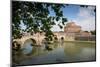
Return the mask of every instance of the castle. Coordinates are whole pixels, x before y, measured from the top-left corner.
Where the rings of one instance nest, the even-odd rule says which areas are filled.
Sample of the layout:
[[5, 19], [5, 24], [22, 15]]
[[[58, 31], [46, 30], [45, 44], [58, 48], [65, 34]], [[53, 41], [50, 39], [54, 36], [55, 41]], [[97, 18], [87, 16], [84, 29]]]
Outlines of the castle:
[[[64, 28], [64, 31], [54, 32], [52, 33], [56, 36], [54, 37], [57, 37], [58, 41], [59, 40], [63, 37], [65, 41], [74, 41], [76, 37], [88, 37], [92, 35], [91, 33], [87, 31], [83, 31], [81, 27], [81, 26], [75, 24], [75, 22], [70, 22], [66, 24]], [[37, 37], [39, 36], [44, 37], [44, 34], [46, 33], [40, 33], [42, 34], [36, 33], [38, 34], [32, 34]], [[28, 36], [26, 35], [30, 36], [30, 33], [23, 33], [24, 36]]]
[[91, 33], [87, 31], [83, 31], [81, 28], [81, 26], [75, 24], [75, 22], [69, 22], [69, 24], [68, 22], [64, 28], [64, 31], [58, 32], [54, 32], [53, 31], [54, 35], [58, 36], [58, 39], [62, 37], [67, 41], [71, 41], [75, 40], [75, 37], [81, 36], [85, 37], [93, 35]]

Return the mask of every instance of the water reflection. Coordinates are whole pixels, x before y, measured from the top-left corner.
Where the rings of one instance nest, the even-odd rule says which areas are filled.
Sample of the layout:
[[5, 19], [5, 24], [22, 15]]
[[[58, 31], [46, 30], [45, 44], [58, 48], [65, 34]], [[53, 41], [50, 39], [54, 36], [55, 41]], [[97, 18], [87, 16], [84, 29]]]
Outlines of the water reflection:
[[87, 43], [81, 43], [83, 44], [79, 43], [65, 43], [64, 47], [64, 51], [67, 57], [67, 61], [68, 60], [67, 62], [72, 62], [79, 61], [91, 61], [95, 60], [95, 48], [94, 44], [90, 43], [91, 44]]
[[25, 48], [22, 52], [20, 51], [21, 52], [20, 56], [16, 55], [18, 57], [14, 57], [18, 59], [21, 58], [18, 62], [19, 62], [18, 65], [22, 65], [33, 64], [37, 64], [52, 63], [65, 62], [69, 62], [84, 61], [91, 61], [95, 60], [95, 43], [72, 43], [68, 42], [70, 43], [66, 42], [64, 43], [59, 43], [57, 42], [52, 44], [48, 44], [48, 48], [49, 47], [53, 49], [49, 51], [50, 50], [45, 49], [45, 45], [39, 46], [33, 46], [29, 45], [32, 44], [32, 41], [27, 41], [25, 44], [24, 48]]
[[34, 44], [32, 39], [27, 39], [29, 40], [26, 40], [23, 47], [22, 46], [23, 51], [21, 51], [25, 54], [27, 54], [31, 52], [33, 48], [33, 44]]
[[64, 51], [66, 55], [73, 56], [74, 56], [81, 52], [81, 48], [83, 47], [77, 45], [76, 43], [64, 43], [64, 44], [63, 48], [64, 46]]

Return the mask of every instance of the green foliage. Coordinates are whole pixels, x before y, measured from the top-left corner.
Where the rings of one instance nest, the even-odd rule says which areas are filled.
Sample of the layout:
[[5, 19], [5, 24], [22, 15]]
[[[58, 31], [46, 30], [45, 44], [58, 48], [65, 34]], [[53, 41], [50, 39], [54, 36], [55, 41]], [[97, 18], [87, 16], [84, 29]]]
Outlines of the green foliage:
[[92, 31], [91, 30], [92, 35], [96, 35], [96, 30]]
[[[43, 3], [30, 2], [18, 1], [13, 1], [12, 4], [12, 36], [14, 39], [19, 38], [21, 38], [22, 34], [22, 31], [26, 32], [30, 32], [31, 34], [34, 33], [41, 32], [45, 32], [45, 36], [50, 39], [47, 40], [52, 40], [52, 36], [54, 36], [51, 30], [52, 26], [53, 28], [53, 25], [57, 24], [55, 22], [55, 20], [57, 21], [62, 20], [62, 22], [58, 25], [61, 29], [63, 26], [61, 26], [65, 24], [63, 23], [67, 21], [67, 19], [65, 18], [63, 18], [63, 11], [60, 9], [65, 7], [65, 5], [58, 4], [54, 4], [48, 3], [49, 4]], [[49, 16], [50, 12], [50, 9], [54, 11], [55, 15], [56, 16]], [[26, 27], [25, 29], [21, 28], [21, 20], [22, 22]]]
[[[54, 36], [51, 30], [52, 27], [54, 27], [52, 26], [56, 24], [55, 21], [60, 21], [62, 22], [58, 23], [58, 26], [61, 28], [63, 28], [63, 26], [65, 23], [66, 21], [67, 23], [67, 18], [63, 18], [63, 13], [62, 8], [66, 7], [64, 6], [69, 6], [67, 5], [57, 4], [45, 3], [29, 2], [25, 1], [27, 2], [23, 1], [12, 1], [12, 35], [13, 39], [20, 38], [22, 37], [22, 32], [28, 32], [32, 34], [33, 33], [41, 32], [45, 32], [45, 35], [46, 37], [51, 39], [52, 37], [53, 36]], [[50, 11], [54, 11], [55, 15], [56, 16], [50, 16]], [[24, 29], [20, 26], [21, 24], [22, 22], [26, 28]], [[89, 6], [80, 5], [80, 7], [86, 7], [86, 8]], [[93, 10], [96, 11], [96, 10], [97, 9]]]
[[88, 31], [83, 31], [86, 32], [88, 33]]

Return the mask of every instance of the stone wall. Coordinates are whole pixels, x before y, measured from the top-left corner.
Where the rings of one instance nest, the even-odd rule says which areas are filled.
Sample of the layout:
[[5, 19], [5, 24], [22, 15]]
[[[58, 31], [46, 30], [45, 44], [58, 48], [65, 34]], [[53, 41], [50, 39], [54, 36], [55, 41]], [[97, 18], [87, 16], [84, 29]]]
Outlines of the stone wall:
[[75, 38], [76, 42], [77, 40], [80, 41], [95, 41], [96, 40], [96, 36], [94, 35], [90, 35], [92, 36], [76, 36]]

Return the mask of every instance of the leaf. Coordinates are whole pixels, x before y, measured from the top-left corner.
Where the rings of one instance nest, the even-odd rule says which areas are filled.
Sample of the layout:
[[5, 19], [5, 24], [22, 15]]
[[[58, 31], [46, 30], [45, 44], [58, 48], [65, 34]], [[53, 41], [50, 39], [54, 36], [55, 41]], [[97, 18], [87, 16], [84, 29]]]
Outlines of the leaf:
[[63, 23], [64, 22], [67, 22], [67, 18], [62, 18]]
[[62, 25], [58, 24], [58, 25], [62, 30], [63, 26]]
[[61, 18], [58, 17], [56, 17], [56, 21], [57, 21]]

